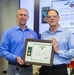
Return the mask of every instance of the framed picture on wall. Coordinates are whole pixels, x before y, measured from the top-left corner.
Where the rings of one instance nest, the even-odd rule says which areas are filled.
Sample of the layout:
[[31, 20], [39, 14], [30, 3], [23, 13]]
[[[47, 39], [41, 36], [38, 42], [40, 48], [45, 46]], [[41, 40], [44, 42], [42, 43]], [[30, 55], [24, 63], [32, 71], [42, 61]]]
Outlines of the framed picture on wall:
[[46, 20], [47, 11], [51, 8], [49, 7], [42, 7], [42, 23], [47, 23]]

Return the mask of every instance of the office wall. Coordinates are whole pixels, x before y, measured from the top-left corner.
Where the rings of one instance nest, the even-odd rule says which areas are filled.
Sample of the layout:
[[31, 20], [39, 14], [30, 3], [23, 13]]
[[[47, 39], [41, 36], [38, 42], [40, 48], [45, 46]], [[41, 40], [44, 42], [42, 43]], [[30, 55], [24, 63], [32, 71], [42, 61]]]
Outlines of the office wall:
[[1, 13], [2, 25], [1, 23], [2, 29], [2, 31], [6, 30], [6, 29], [11, 27], [15, 25], [16, 23], [16, 13], [19, 8], [19, 0], [0, 0], [1, 10], [0, 8]]
[[27, 26], [33, 30], [34, 30], [34, 0], [28, 1], [30, 0], [20, 0], [20, 8], [26, 8], [29, 12], [29, 18], [27, 22]]
[[[19, 0], [0, 0], [0, 40], [2, 36], [2, 33], [7, 29], [11, 27], [15, 26], [16, 22], [16, 13], [19, 8]], [[0, 71], [0, 75], [6, 75], [2, 73], [1, 72], [7, 70], [7, 61], [4, 59], [0, 57]]]

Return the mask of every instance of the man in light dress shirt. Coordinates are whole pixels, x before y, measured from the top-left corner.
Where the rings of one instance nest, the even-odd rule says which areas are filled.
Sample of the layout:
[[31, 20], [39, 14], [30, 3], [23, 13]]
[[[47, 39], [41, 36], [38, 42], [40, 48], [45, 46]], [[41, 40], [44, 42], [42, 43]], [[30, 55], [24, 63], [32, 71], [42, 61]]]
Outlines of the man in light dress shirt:
[[41, 35], [41, 39], [46, 40], [52, 40], [52, 44], [54, 48], [54, 52], [53, 65], [51, 66], [42, 66], [40, 69], [40, 75], [68, 75], [67, 72], [67, 68], [66, 64], [69, 64], [71, 62], [71, 58], [73, 58], [74, 56], [74, 35], [68, 30], [61, 28], [59, 24], [58, 23], [60, 19], [59, 14], [56, 10], [52, 9], [50, 9], [47, 14], [46, 18], [46, 22], [47, 21], [49, 25], [49, 29], [48, 30], [43, 32]]

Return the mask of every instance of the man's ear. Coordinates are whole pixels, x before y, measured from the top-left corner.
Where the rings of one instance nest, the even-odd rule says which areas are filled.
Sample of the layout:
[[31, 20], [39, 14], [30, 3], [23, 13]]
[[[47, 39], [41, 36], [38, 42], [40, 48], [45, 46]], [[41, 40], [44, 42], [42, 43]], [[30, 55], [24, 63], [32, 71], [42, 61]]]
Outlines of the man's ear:
[[16, 13], [16, 23], [19, 24], [18, 21], [17, 17], [18, 17]]
[[60, 17], [58, 17], [58, 21], [60, 21]]

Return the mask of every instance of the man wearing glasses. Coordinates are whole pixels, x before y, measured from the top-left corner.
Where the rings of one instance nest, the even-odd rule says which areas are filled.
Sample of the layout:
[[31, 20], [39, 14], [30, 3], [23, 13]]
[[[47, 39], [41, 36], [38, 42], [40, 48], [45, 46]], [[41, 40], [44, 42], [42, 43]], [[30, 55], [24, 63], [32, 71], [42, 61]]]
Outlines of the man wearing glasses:
[[74, 56], [74, 38], [73, 34], [69, 31], [60, 27], [60, 25], [58, 23], [60, 19], [59, 14], [55, 9], [52, 9], [47, 12], [46, 21], [47, 21], [49, 25], [49, 29], [48, 30], [43, 32], [41, 35], [41, 39], [46, 40], [52, 40], [52, 44], [54, 48], [54, 52], [53, 65], [51, 66], [42, 66], [40, 69], [40, 75], [68, 75], [67, 71], [67, 67], [66, 64], [69, 64], [71, 62], [71, 58], [73, 58]]

